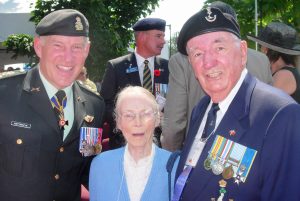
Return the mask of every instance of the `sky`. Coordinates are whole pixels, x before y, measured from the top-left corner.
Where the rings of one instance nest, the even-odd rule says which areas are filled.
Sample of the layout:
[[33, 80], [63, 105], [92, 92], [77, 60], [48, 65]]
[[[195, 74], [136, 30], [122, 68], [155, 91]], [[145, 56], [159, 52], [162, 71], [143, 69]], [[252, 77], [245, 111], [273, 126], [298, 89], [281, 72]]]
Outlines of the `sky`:
[[[159, 5], [152, 14], [146, 17], [158, 17], [166, 20], [168, 26], [171, 24], [171, 30], [172, 36], [175, 32], [179, 32], [182, 26], [187, 19], [199, 10], [200, 10], [203, 5], [204, 0], [160, 0]], [[30, 3], [36, 2], [33, 0], [0, 0], [0, 13], [14, 12], [23, 13], [30, 12]], [[170, 32], [170, 25], [166, 29], [166, 36], [169, 36]]]

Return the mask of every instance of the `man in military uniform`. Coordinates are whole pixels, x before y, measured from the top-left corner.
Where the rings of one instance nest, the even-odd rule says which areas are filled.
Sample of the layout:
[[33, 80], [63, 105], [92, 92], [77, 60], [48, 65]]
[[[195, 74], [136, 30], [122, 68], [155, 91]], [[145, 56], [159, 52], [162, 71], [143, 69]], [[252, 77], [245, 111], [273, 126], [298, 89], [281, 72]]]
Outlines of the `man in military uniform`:
[[[135, 41], [136, 44], [135, 51], [129, 54], [108, 61], [106, 71], [104, 75], [100, 93], [106, 104], [105, 121], [110, 125], [109, 138], [110, 149], [117, 148], [125, 144], [120, 132], [116, 132], [113, 112], [115, 105], [115, 98], [118, 92], [123, 88], [129, 85], [136, 86], [142, 86], [150, 91], [155, 95], [157, 100], [162, 100], [160, 106], [163, 108], [165, 96], [167, 92], [169, 75], [168, 60], [158, 57], [160, 55], [165, 43], [165, 31], [166, 21], [159, 18], [145, 18], [136, 22], [132, 27], [134, 31]], [[160, 128], [156, 128], [154, 136], [154, 141], [160, 146], [159, 138], [161, 132]]]
[[40, 59], [39, 65], [26, 73], [15, 75], [3, 76], [0, 80], [0, 91], [2, 95], [0, 101], [0, 190], [1, 200], [10, 201], [80, 201], [81, 183], [87, 187], [90, 163], [93, 156], [86, 156], [79, 152], [79, 141], [82, 128], [87, 126], [89, 130], [98, 130], [102, 125], [102, 115], [104, 111], [104, 103], [101, 98], [75, 81], [81, 70], [89, 51], [90, 43], [88, 38], [89, 28], [88, 21], [82, 13], [71, 9], [64, 9], [51, 13], [42, 19], [36, 28], [37, 35], [34, 39], [34, 46], [36, 53]]

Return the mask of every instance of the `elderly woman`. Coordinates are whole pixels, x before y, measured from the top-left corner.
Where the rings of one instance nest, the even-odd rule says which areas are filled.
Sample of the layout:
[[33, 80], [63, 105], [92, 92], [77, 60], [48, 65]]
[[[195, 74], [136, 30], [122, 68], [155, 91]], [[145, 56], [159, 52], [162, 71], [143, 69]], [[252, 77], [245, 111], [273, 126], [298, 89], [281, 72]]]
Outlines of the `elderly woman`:
[[[127, 142], [126, 146], [115, 150], [104, 152], [96, 157], [92, 163], [90, 173], [90, 197], [91, 201], [123, 201], [127, 200], [134, 201], [143, 201], [147, 200], [160, 201], [168, 200], [168, 173], [166, 169], [166, 164], [171, 153], [165, 150], [158, 148], [152, 141], [155, 127], [160, 124], [160, 117], [159, 106], [155, 100], [155, 97], [147, 90], [138, 86], [130, 86], [125, 88], [118, 94], [116, 103], [115, 114], [117, 127], [123, 134]], [[171, 175], [172, 187], [176, 167]]]

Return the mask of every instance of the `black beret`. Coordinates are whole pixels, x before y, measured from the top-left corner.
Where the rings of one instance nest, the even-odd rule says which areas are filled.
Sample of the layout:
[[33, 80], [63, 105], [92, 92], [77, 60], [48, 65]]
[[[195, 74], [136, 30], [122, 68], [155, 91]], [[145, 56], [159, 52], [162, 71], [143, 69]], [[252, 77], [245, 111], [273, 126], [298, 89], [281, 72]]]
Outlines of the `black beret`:
[[54, 35], [75, 36], [85, 36], [87, 37], [89, 33], [89, 25], [88, 21], [84, 15], [80, 12], [76, 10], [70, 9], [61, 9], [63, 10], [59, 10], [52, 12], [44, 17], [38, 24], [36, 28], [36, 33], [41, 36], [50, 35]]
[[158, 18], [144, 18], [135, 23], [132, 28], [133, 28], [134, 31], [142, 31], [155, 30], [159, 30], [164, 32], [165, 31], [166, 21], [162, 19]]
[[187, 55], [186, 49], [186, 45], [189, 40], [194, 37], [200, 35], [211, 32], [216, 32], [221, 31], [230, 32], [234, 34], [240, 38], [240, 31], [239, 26], [235, 18], [230, 14], [226, 13], [222, 13], [218, 8], [214, 7], [208, 7], [204, 9], [196, 13], [196, 14], [189, 18], [187, 22], [183, 26], [179, 34], [177, 43], [178, 51], [183, 54]]

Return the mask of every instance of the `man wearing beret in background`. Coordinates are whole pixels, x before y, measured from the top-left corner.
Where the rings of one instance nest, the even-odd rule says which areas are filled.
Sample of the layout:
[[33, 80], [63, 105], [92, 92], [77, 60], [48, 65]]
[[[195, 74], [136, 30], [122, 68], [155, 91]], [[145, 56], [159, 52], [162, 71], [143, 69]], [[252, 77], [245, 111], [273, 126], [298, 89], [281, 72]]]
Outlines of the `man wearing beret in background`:
[[[104, 75], [100, 93], [106, 104], [106, 122], [108, 122], [110, 126], [109, 139], [110, 137], [110, 148], [112, 149], [117, 148], [123, 145], [124, 141], [120, 133], [115, 130], [115, 123], [113, 117], [114, 102], [117, 93], [123, 88], [128, 85], [141, 86], [151, 91], [161, 103], [162, 108], [163, 106], [167, 88], [169, 72], [168, 67], [168, 60], [157, 57], [161, 52], [165, 43], [165, 28], [166, 24], [165, 20], [158, 18], [145, 18], [140, 20], [133, 25], [136, 47], [134, 52], [124, 56], [108, 61], [106, 71]], [[159, 136], [161, 132], [157, 127], [155, 134], [156, 141], [159, 145]]]
[[[37, 67], [23, 74], [0, 79], [0, 91], [2, 95], [0, 102], [0, 192], [1, 200], [10, 201], [80, 201], [81, 183], [87, 187], [90, 163], [93, 156], [79, 152], [79, 142], [81, 131], [83, 127], [90, 131], [98, 131], [102, 124], [102, 117], [105, 109], [103, 99], [85, 88], [75, 81], [81, 70], [88, 55], [90, 44], [88, 36], [89, 28], [88, 21], [82, 13], [71, 9], [63, 9], [51, 13], [44, 17], [36, 27], [37, 35], [34, 39], [34, 47], [40, 61]], [[90, 138], [95, 137], [91, 134]]]
[[189, 129], [177, 169], [175, 186], [172, 200], [195, 201], [226, 201], [230, 200], [245, 201], [266, 201], [299, 200], [300, 196], [299, 186], [300, 182], [300, 157], [299, 153], [300, 141], [300, 107], [291, 97], [279, 90], [256, 79], [250, 75], [245, 67], [247, 60], [247, 42], [240, 39], [240, 31], [236, 20], [230, 15], [224, 14], [218, 8], [207, 7], [194, 15], [185, 23], [178, 37], [178, 51], [187, 56], [193, 68], [196, 77], [207, 95], [203, 97], [193, 110]]

